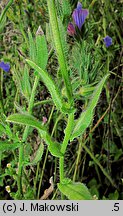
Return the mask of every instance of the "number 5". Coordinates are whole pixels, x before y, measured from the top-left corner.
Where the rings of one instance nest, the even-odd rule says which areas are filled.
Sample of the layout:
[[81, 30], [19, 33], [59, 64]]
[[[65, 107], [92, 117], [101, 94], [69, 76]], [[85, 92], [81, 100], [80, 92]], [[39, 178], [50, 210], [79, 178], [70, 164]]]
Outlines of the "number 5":
[[119, 211], [119, 203], [115, 203], [114, 206], [114, 211]]

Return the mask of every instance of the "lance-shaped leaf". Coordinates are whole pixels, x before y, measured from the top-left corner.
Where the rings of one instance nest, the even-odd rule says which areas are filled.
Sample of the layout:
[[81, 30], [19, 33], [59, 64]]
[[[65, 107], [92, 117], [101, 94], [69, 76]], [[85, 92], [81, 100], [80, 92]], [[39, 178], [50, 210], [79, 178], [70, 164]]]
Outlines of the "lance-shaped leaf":
[[15, 123], [24, 125], [29, 126], [31, 126], [38, 129], [42, 137], [45, 141], [48, 146], [49, 150], [53, 156], [59, 157], [63, 156], [61, 152], [60, 153], [61, 149], [61, 148], [60, 144], [54, 141], [53, 142], [50, 136], [46, 130], [45, 126], [43, 125], [42, 127], [41, 122], [40, 122], [35, 118], [31, 115], [27, 114], [12, 114], [14, 115], [10, 115], [7, 119], [7, 121]]
[[35, 118], [31, 115], [27, 114], [12, 114], [14, 115], [10, 115], [7, 119], [8, 122], [11, 122], [24, 125], [29, 126], [35, 127], [36, 128], [40, 130], [42, 131], [40, 132], [46, 132], [45, 127], [41, 125], [41, 122], [40, 122]]
[[27, 65], [26, 65], [24, 69], [23, 78], [22, 76], [21, 85], [21, 89], [24, 96], [29, 100], [31, 93], [31, 87], [29, 79], [29, 73]]
[[36, 33], [36, 62], [38, 66], [44, 70], [46, 67], [48, 59], [48, 52], [46, 39], [44, 34], [43, 31], [40, 26], [39, 27]]
[[55, 105], [56, 105], [57, 109], [64, 113], [71, 113], [75, 112], [75, 109], [74, 108], [69, 106], [70, 105], [64, 102], [63, 101], [60, 93], [57, 86], [49, 74], [45, 71], [32, 61], [27, 59], [26, 58], [27, 63], [34, 69], [38, 72], [41, 77], [42, 80], [49, 91], [53, 100]]
[[110, 75], [106, 75], [99, 83], [94, 91], [94, 92], [90, 101], [86, 110], [82, 112], [82, 113], [80, 117], [76, 122], [73, 132], [70, 139], [71, 141], [78, 136], [82, 135], [86, 129], [90, 124], [93, 118], [94, 108], [95, 108], [97, 104], [103, 87], [106, 80], [109, 76]]
[[7, 141], [2, 141], [4, 142], [0, 142], [0, 151], [3, 151], [1, 152], [6, 151], [13, 150], [19, 147], [20, 147], [21, 144], [19, 143], [11, 143]]
[[71, 182], [65, 184], [63, 183], [58, 183], [58, 187], [61, 192], [67, 197], [68, 197], [69, 200], [92, 200], [92, 197], [87, 187], [82, 183], [78, 182], [76, 183], [71, 181]]
[[28, 30], [28, 34], [29, 44], [29, 55], [31, 60], [36, 61], [36, 49], [34, 40], [31, 32], [29, 28]]
[[31, 61], [27, 59], [28, 60], [26, 60], [29, 65], [38, 72], [41, 77], [42, 80], [46, 86], [49, 91], [56, 106], [60, 111], [63, 105], [61, 97], [59, 91], [57, 87], [57, 85], [55, 85], [55, 83], [47, 72], [43, 70], [38, 65]]

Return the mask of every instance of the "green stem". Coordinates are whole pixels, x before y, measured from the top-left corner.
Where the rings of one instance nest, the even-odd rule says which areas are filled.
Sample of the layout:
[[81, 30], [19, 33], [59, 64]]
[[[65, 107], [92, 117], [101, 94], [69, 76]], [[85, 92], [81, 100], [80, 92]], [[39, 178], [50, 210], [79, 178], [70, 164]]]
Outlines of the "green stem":
[[56, 9], [55, 0], [47, 0], [48, 8], [49, 12], [50, 22], [52, 30], [53, 38], [55, 44], [58, 60], [60, 67], [61, 71], [65, 86], [68, 99], [70, 105], [74, 104], [73, 103], [72, 92], [72, 88], [70, 82], [69, 76], [68, 74], [67, 65], [64, 54], [61, 40], [59, 27], [58, 24]]
[[78, 149], [76, 162], [75, 167], [73, 178], [73, 181], [75, 181], [76, 177], [76, 175], [78, 167], [81, 154], [82, 150], [82, 144], [80, 138], [79, 141], [79, 148]]
[[18, 176], [18, 185], [19, 199], [21, 199], [23, 194], [22, 185], [22, 181], [21, 183], [22, 179], [22, 171], [23, 157], [24, 150], [23, 143], [22, 143], [19, 149], [19, 161]]
[[47, 104], [53, 104], [53, 100], [51, 99], [46, 99], [48, 100], [43, 100], [35, 103], [34, 106], [42, 105]]
[[2, 12], [0, 18], [0, 23], [1, 23], [7, 11], [13, 2], [13, 0], [10, 0], [7, 5]]
[[38, 180], [39, 169], [40, 167], [40, 162], [38, 162], [36, 172], [36, 176], [34, 180], [34, 193], [36, 199], [36, 188]]
[[62, 182], [64, 178], [64, 157], [60, 157], [59, 161], [59, 165], [60, 175], [60, 182]]
[[[69, 113], [68, 119], [67, 126], [65, 130], [65, 135], [61, 148], [61, 153], [64, 155], [69, 141], [70, 139], [71, 132], [73, 128], [74, 116], [74, 115], [72, 112], [70, 115]], [[64, 156], [62, 156], [59, 161], [60, 173], [60, 182], [62, 182], [64, 178]]]
[[[22, 197], [22, 173], [23, 167], [24, 153], [24, 149], [23, 144], [22, 144], [19, 150], [19, 161], [18, 176], [18, 186], [19, 196]], [[34, 103], [34, 100], [35, 94], [39, 80], [39, 76], [36, 76], [35, 79], [31, 95], [29, 103], [28, 112], [30, 115], [32, 112], [33, 107]], [[24, 143], [25, 142], [28, 136], [29, 128], [27, 125], [24, 131], [22, 139]]]
[[[47, 147], [44, 161], [42, 170], [39, 183], [38, 190], [37, 199], [39, 199], [40, 195], [40, 191], [43, 177], [45, 168], [48, 155], [48, 147]], [[50, 122], [53, 114], [54, 108], [54, 106], [53, 106], [47, 123], [48, 126]], [[56, 125], [57, 124], [55, 124], [52, 131], [51, 136], [52, 138]]]
[[[28, 112], [30, 115], [32, 112], [32, 111], [34, 104], [35, 91], [36, 91], [39, 80], [39, 76], [36, 76], [33, 87], [30, 99], [29, 103]], [[25, 130], [24, 131], [23, 138], [23, 142], [25, 142], [27, 138], [29, 130], [29, 126], [26, 126]]]
[[43, 166], [40, 178], [38, 189], [37, 199], [39, 200], [40, 196], [40, 193], [42, 181], [45, 168], [48, 155], [48, 148], [47, 146], [45, 157], [43, 164]]
[[72, 113], [68, 115], [68, 119], [67, 126], [65, 130], [65, 135], [61, 148], [61, 153], [65, 154], [66, 149], [68, 144], [68, 142], [70, 138], [72, 129], [73, 129], [74, 117], [74, 113]]

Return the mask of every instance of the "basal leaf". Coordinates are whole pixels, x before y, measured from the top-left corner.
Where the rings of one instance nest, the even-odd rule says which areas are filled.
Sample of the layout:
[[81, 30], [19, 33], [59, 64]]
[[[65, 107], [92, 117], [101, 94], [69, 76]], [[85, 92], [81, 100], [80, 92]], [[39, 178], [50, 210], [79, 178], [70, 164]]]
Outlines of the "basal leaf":
[[94, 109], [96, 106], [98, 101], [103, 87], [106, 80], [109, 76], [110, 75], [106, 75], [99, 83], [96, 88], [92, 96], [92, 99], [90, 101], [86, 110], [82, 112], [81, 116], [80, 117], [76, 122], [73, 132], [70, 139], [71, 141], [78, 136], [82, 135], [91, 122], [93, 118]]
[[69, 200], [92, 200], [92, 197], [88, 189], [84, 184], [79, 182], [75, 183], [76, 182], [71, 182], [66, 184], [60, 183], [58, 183], [58, 187], [61, 192], [66, 196], [67, 196]]

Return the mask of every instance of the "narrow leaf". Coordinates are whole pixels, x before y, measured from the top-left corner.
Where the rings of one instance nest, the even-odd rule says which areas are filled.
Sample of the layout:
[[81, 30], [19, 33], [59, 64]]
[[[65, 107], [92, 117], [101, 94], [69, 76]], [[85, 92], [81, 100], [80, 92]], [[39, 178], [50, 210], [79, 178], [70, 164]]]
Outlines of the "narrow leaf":
[[81, 116], [80, 117], [77, 121], [72, 134], [70, 139], [71, 141], [78, 136], [82, 135], [91, 122], [93, 118], [94, 109], [96, 106], [98, 101], [103, 87], [106, 80], [109, 76], [110, 75], [106, 75], [99, 83], [96, 88], [92, 96], [92, 99], [90, 101], [86, 110], [82, 112]]
[[28, 115], [24, 114], [12, 114], [14, 115], [10, 115], [7, 119], [6, 121], [15, 123], [24, 125], [29, 126], [35, 127], [36, 128], [42, 131], [43, 132], [45, 132], [45, 130], [44, 126], [41, 126], [41, 124], [37, 119], [32, 116], [27, 114]]
[[21, 87], [23, 95], [29, 100], [31, 93], [31, 88], [29, 78], [29, 74], [27, 66], [25, 66], [24, 71], [24, 72], [21, 83]]
[[38, 30], [36, 34], [36, 62], [38, 66], [44, 70], [46, 67], [48, 59], [48, 53], [46, 39], [44, 34], [40, 26], [39, 26]]
[[31, 32], [29, 28], [28, 30], [28, 34], [29, 42], [29, 55], [31, 60], [36, 61], [36, 52], [35, 43]]
[[92, 197], [88, 189], [84, 184], [79, 182], [75, 183], [76, 182], [71, 182], [67, 184], [59, 183], [58, 182], [58, 187], [61, 192], [66, 196], [67, 196], [69, 200], [92, 200]]
[[49, 91], [56, 106], [59, 110], [61, 109], [63, 104], [62, 105], [62, 100], [58, 89], [54, 82], [48, 73], [43, 70], [37, 65], [33, 62], [27, 59], [26, 58], [27, 63], [34, 69], [38, 72], [42, 79], [42, 80], [46, 86]]

